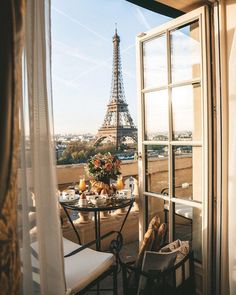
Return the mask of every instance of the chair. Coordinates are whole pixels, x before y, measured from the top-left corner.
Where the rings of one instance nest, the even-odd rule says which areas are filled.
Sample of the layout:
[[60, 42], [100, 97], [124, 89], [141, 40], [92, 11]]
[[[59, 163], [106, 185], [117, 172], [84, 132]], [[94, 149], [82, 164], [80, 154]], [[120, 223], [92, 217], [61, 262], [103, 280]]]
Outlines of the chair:
[[127, 263], [121, 262], [123, 278], [123, 283], [124, 295], [153, 295], [151, 294], [164, 295], [184, 294], [192, 295], [194, 291], [193, 277], [193, 256], [192, 252], [189, 252], [189, 242], [177, 240], [167, 245], [165, 241], [166, 235], [166, 224], [161, 222], [159, 216], [154, 216], [150, 222], [148, 229], [144, 236], [143, 243], [141, 247], [136, 261]]
[[[101, 252], [88, 248], [97, 243], [96, 239], [93, 241], [81, 246], [63, 237], [64, 259], [66, 284], [69, 294], [75, 294], [80, 295], [84, 294], [95, 285], [97, 285], [97, 294], [99, 294], [99, 282], [109, 275], [113, 276], [113, 289], [100, 289], [100, 291], [109, 291], [113, 290], [113, 294], [117, 295], [117, 257], [122, 246], [123, 240], [120, 232], [112, 231], [100, 237], [100, 239], [104, 239], [111, 235], [117, 234], [117, 239], [112, 240], [110, 249], [112, 253]], [[35, 270], [34, 277], [34, 281], [39, 282], [38, 265], [38, 242], [31, 243], [32, 253], [32, 264]]]
[[[122, 263], [123, 285], [124, 295], [177, 295], [191, 295], [195, 294], [193, 268], [193, 252], [190, 251], [183, 259], [176, 264], [168, 268], [163, 271], [158, 270], [154, 270], [144, 271], [140, 268], [135, 267], [132, 263]], [[129, 281], [131, 273], [135, 274], [131, 277], [134, 279], [132, 286], [129, 285]], [[145, 281], [143, 288], [140, 288], [140, 278]], [[189, 264], [189, 273], [186, 269], [186, 264]]]
[[[63, 237], [64, 262], [66, 286], [69, 294], [75, 294], [80, 295], [84, 294], [95, 285], [97, 285], [97, 294], [101, 291], [109, 291], [113, 290], [113, 294], [117, 295], [117, 263], [119, 260], [119, 253], [123, 244], [123, 238], [120, 231], [110, 231], [99, 238], [83, 245], [80, 245], [69, 240]], [[36, 286], [40, 284], [38, 253], [38, 242], [35, 241], [37, 234], [35, 207], [31, 207], [30, 210], [29, 217], [31, 229], [30, 234], [33, 241], [31, 244], [31, 258], [33, 270], [33, 279]], [[110, 253], [97, 251], [89, 248], [92, 246], [97, 244], [98, 240], [102, 240], [110, 236], [115, 236], [117, 237], [111, 240], [109, 249]], [[99, 282], [109, 275], [113, 275], [113, 289], [99, 289]], [[32, 198], [34, 198], [34, 194], [32, 194]]]

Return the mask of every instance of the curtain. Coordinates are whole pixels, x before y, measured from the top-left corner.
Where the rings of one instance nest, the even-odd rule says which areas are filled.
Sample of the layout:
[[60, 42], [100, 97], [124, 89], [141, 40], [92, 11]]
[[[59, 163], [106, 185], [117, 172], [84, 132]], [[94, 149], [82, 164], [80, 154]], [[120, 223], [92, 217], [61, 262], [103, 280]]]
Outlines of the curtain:
[[35, 0], [27, 1], [25, 25], [25, 44], [23, 74], [24, 81], [23, 98], [20, 115], [21, 121], [21, 137], [18, 186], [19, 190], [18, 221], [18, 228], [21, 244], [20, 242], [23, 279], [23, 293], [29, 295], [38, 293], [43, 294], [58, 295], [65, 294], [65, 288], [63, 249], [61, 234], [60, 222], [57, 198], [57, 187], [55, 173], [55, 165], [52, 116], [51, 70], [50, 0], [41, 1]]
[[228, 188], [228, 239], [229, 261], [229, 274], [230, 294], [232, 295], [236, 294], [236, 230], [235, 214], [236, 202], [236, 139], [235, 126], [236, 104], [236, 77], [235, 73], [236, 69], [236, 28], [233, 14], [236, 10], [236, 3], [232, 6], [228, 7], [233, 11], [231, 15], [233, 22], [234, 30], [232, 30], [232, 37], [229, 47], [230, 52], [229, 55], [229, 89], [229, 152], [228, 156], [229, 158]]
[[0, 189], [0, 289], [0, 294], [18, 294], [20, 290], [20, 265], [18, 252], [16, 208], [17, 192], [16, 193], [17, 175], [17, 161], [19, 142], [19, 104], [21, 97], [21, 63], [22, 41], [22, 34], [24, 11], [24, 0], [12, 1], [14, 0], [2, 0], [0, 3], [0, 92]]

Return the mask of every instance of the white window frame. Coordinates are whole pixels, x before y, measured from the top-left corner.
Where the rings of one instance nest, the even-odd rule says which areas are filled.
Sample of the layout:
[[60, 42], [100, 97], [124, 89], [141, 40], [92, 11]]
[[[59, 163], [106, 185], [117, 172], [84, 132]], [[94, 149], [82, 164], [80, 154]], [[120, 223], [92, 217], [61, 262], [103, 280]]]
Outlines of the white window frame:
[[[141, 198], [140, 203], [140, 242], [141, 242], [147, 227], [146, 221], [147, 217], [146, 197], [156, 197], [170, 201], [170, 216], [172, 216], [172, 202], [181, 203], [202, 209], [202, 264], [198, 266], [202, 273], [203, 285], [203, 294], [210, 294], [210, 278], [207, 274], [211, 274], [211, 266], [212, 240], [211, 236], [212, 232], [212, 213], [211, 206], [213, 197], [212, 196], [212, 132], [211, 113], [212, 109], [211, 100], [211, 96], [210, 59], [211, 61], [210, 49], [209, 16], [208, 7], [203, 6], [154, 29], [139, 35], [136, 41], [137, 54], [136, 58], [137, 66], [138, 96], [138, 143], [139, 161], [138, 168], [139, 176], [140, 194]], [[196, 83], [200, 82], [201, 88], [201, 97], [203, 118], [202, 125], [202, 139], [200, 142], [194, 141], [184, 143], [193, 146], [202, 146], [202, 203], [174, 198], [162, 196], [162, 195], [144, 191], [145, 185], [145, 145], [150, 144], [162, 144], [166, 145], [166, 142], [161, 142], [145, 141], [144, 118], [144, 94], [151, 91], [163, 89], [163, 87], [144, 89], [143, 64], [143, 42], [151, 39], [159, 35], [166, 34], [167, 38], [167, 48], [169, 47], [170, 38], [169, 31], [187, 24], [199, 19], [200, 40], [201, 48], [201, 66], [200, 79], [196, 79]], [[175, 86], [189, 85], [195, 79], [179, 83], [171, 84], [170, 75], [171, 70], [170, 59], [170, 53], [167, 49], [168, 69], [168, 85], [164, 89], [169, 89]], [[169, 166], [169, 180], [172, 180], [172, 153], [169, 148], [170, 157]], [[169, 241], [173, 240], [172, 231], [172, 220], [170, 219], [170, 232]], [[171, 146], [184, 144], [183, 142], [175, 141], [170, 141]], [[172, 181], [169, 181], [169, 191], [172, 192]]]

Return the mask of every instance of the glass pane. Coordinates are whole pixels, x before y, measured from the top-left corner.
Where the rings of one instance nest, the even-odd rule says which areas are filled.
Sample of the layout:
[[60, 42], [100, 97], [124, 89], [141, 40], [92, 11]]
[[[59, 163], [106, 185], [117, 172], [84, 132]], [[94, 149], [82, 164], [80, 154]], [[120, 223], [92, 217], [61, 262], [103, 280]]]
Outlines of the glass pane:
[[152, 145], [146, 145], [145, 148], [146, 170], [146, 191], [151, 192], [162, 194], [163, 194], [164, 191], [168, 190], [168, 147], [166, 146]]
[[146, 93], [144, 97], [145, 111], [145, 139], [148, 140], [160, 140], [164, 141], [168, 140], [168, 94], [167, 90], [163, 90], [161, 91]]
[[[169, 227], [168, 214], [168, 210], [165, 209], [169, 207], [169, 202], [164, 200], [157, 197], [148, 197], [148, 224], [154, 216], [159, 216], [161, 223], [166, 223], [167, 227], [167, 231]], [[168, 232], [166, 232], [166, 242], [168, 242]]]
[[200, 262], [202, 261], [202, 213], [201, 209], [192, 207], [187, 205], [175, 203], [174, 206], [174, 239], [179, 239], [183, 241], [187, 240], [190, 241], [190, 245], [194, 252], [194, 259]]
[[179, 198], [201, 202], [202, 200], [202, 147], [182, 146], [173, 147], [173, 158], [174, 164], [173, 162], [174, 174], [174, 190], [173, 197]]
[[167, 84], [167, 60], [166, 39], [166, 35], [163, 35], [149, 41], [144, 42], [143, 47], [143, 55], [144, 77], [144, 88], [151, 87], [156, 87]]
[[173, 140], [201, 140], [202, 136], [202, 117], [201, 108], [202, 110], [201, 101], [201, 89], [200, 85], [189, 85], [180, 87], [176, 87], [172, 89], [172, 102], [173, 124]]
[[177, 82], [185, 80], [189, 80], [200, 76], [200, 67], [201, 57], [200, 38], [199, 23], [200, 22], [196, 21], [188, 25], [175, 30], [171, 32], [170, 36], [171, 40], [171, 52], [172, 82]]

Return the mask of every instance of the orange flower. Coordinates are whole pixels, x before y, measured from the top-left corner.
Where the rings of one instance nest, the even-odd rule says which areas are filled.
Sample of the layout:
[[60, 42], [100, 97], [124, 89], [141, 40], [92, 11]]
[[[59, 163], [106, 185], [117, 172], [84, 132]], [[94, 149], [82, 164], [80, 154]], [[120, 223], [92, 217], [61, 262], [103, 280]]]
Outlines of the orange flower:
[[105, 168], [107, 171], [111, 171], [112, 169], [112, 164], [110, 163], [106, 163]]
[[101, 166], [101, 164], [100, 160], [95, 159], [93, 163], [96, 168], [97, 168]]

